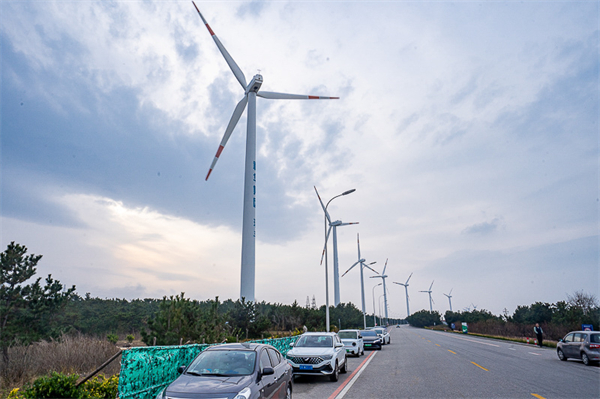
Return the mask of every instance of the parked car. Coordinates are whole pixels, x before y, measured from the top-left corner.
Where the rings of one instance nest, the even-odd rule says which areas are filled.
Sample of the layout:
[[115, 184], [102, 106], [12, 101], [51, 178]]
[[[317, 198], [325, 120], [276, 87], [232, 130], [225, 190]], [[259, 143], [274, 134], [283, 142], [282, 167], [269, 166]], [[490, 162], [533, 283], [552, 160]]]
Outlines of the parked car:
[[383, 345], [392, 343], [391, 342], [391, 338], [389, 333], [385, 327], [375, 327], [371, 330], [378, 332], [376, 333], [381, 337]]
[[588, 365], [592, 362], [596, 362], [600, 361], [600, 332], [584, 331], [574, 331], [569, 333], [557, 343], [557, 354], [560, 360], [564, 361], [568, 359], [568, 358], [581, 359], [585, 365]]
[[346, 352], [344, 349], [344, 345], [337, 334], [332, 332], [309, 332], [303, 334], [293, 345], [286, 355], [289, 363], [292, 367], [294, 376], [299, 375], [329, 375], [330, 380], [334, 382], [338, 380], [340, 372], [344, 374], [347, 370]]
[[359, 330], [349, 329], [347, 330], [342, 330], [338, 331], [338, 335], [344, 345], [346, 350], [346, 354], [351, 354], [357, 357], [364, 354], [364, 345], [362, 337]]
[[291, 367], [280, 352], [270, 345], [250, 343], [228, 344], [215, 346], [207, 349], [200, 353], [188, 366], [179, 367], [180, 376], [157, 395], [156, 399], [177, 398], [205, 398], [209, 397], [245, 399], [274, 398], [291, 399], [293, 387], [292, 381], [293, 377]]
[[383, 345], [382, 340], [375, 330], [361, 330], [360, 332], [363, 339], [365, 349], [376, 349], [381, 350]]

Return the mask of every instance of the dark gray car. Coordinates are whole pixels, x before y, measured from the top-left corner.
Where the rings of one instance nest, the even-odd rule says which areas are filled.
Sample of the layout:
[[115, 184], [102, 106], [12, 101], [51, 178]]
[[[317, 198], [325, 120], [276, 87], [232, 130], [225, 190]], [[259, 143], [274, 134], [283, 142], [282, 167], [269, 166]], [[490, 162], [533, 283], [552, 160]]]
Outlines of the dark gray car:
[[157, 395], [157, 399], [210, 398], [237, 399], [258, 399], [263, 398], [292, 399], [292, 371], [284, 356], [272, 346], [263, 344], [244, 343], [242, 344], [229, 344], [214, 346], [200, 353], [189, 366], [180, 368], [181, 375], [161, 392]]
[[585, 365], [589, 365], [592, 362], [596, 362], [600, 361], [600, 332], [586, 331], [574, 331], [569, 333], [557, 343], [557, 354], [560, 360], [566, 361], [568, 358], [581, 359]]

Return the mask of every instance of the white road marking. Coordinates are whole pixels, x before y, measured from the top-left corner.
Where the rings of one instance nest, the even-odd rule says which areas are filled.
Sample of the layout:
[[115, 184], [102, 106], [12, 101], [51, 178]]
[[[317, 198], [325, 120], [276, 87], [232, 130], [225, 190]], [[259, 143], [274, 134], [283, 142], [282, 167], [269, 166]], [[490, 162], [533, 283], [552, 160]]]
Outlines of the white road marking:
[[458, 337], [454, 337], [454, 338], [463, 340], [477, 343], [486, 345], [495, 347], [499, 347], [499, 345], [492, 344], [490, 343], [482, 342], [478, 340], [469, 339], [465, 338]]
[[530, 354], [538, 356], [540, 356], [542, 355], [538, 353], [528, 352]]
[[346, 386], [338, 395], [335, 399], [342, 399], [356, 381], [358, 378], [367, 367], [372, 360], [378, 352], [375, 352], [367, 361], [359, 371], [355, 374], [353, 378]]

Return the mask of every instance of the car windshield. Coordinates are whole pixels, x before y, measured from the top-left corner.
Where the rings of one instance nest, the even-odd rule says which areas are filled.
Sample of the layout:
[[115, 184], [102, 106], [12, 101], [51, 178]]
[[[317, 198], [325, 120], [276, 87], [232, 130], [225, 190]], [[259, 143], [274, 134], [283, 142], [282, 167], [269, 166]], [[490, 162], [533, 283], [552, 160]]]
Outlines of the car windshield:
[[331, 336], [305, 335], [300, 338], [295, 345], [295, 347], [333, 347], [333, 341]]
[[194, 375], [207, 376], [213, 375], [218, 376], [249, 375], [254, 372], [256, 354], [254, 351], [234, 350], [209, 350], [201, 353], [194, 361], [186, 371], [186, 374]]
[[383, 334], [384, 332], [384, 330], [382, 329], [374, 329], [374, 332], [375, 330], [377, 334]]
[[366, 331], [361, 331], [361, 335], [364, 337], [367, 336], [377, 336], [376, 332], [372, 330], [364, 330]]
[[591, 334], [590, 337], [590, 342], [595, 343], [600, 343], [600, 334]]
[[357, 332], [353, 331], [341, 331], [337, 333], [341, 339], [357, 339]]

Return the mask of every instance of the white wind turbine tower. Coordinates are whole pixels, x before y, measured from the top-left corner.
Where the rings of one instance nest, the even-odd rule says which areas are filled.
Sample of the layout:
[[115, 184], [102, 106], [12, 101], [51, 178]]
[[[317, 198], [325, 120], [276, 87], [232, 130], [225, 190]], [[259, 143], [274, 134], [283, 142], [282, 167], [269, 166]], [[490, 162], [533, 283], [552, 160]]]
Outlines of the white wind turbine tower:
[[329, 225], [329, 228], [326, 234], [325, 246], [322, 255], [320, 264], [322, 265], [323, 261], [326, 251], [327, 244], [330, 232], [333, 230], [333, 248], [334, 266], [333, 270], [334, 284], [334, 306], [337, 306], [340, 302], [340, 293], [338, 257], [337, 240], [337, 227], [345, 226], [348, 225], [359, 224], [359, 222], [355, 222], [345, 223], [339, 220], [332, 222], [330, 216], [319, 195], [316, 187], [314, 187], [318, 197], [320, 203], [325, 213], [326, 218]]
[[388, 277], [385, 273], [387, 265], [388, 260], [387, 258], [381, 275], [376, 276], [372, 276], [369, 278], [382, 278], [384, 294], [384, 298], [385, 316], [386, 322], [387, 324], [388, 316], [388, 306], [387, 295], [386, 282], [386, 278]]
[[366, 313], [365, 302], [364, 287], [364, 283], [363, 270], [365, 267], [378, 274], [380, 274], [369, 266], [377, 262], [372, 262], [368, 264], [365, 264], [366, 260], [363, 258], [361, 258], [360, 249], [359, 236], [357, 233], [358, 260], [358, 261], [353, 264], [341, 277], [345, 276], [348, 272], [358, 264], [360, 264], [361, 289], [362, 310], [363, 314], [364, 328], [366, 331]]
[[216, 164], [225, 146], [247, 105], [248, 105], [245, 169], [242, 239], [241, 274], [241, 284], [240, 297], [252, 302], [255, 302], [255, 224], [256, 174], [256, 96], [268, 99], [335, 99], [339, 97], [326, 97], [280, 93], [264, 91], [259, 91], [264, 79], [260, 74], [256, 74], [248, 84], [242, 71], [228, 52], [210, 27], [198, 8], [193, 1], [194, 6], [235, 77], [241, 85], [244, 91], [244, 96], [236, 106], [206, 177], [208, 179]]
[[449, 293], [450, 294], [443, 294], [448, 297], [449, 301], [449, 304], [450, 310], [452, 313], [452, 307], [451, 300], [452, 296], [451, 294], [453, 289], [451, 289]]
[[405, 288], [406, 297], [407, 313], [407, 317], [410, 316], [409, 306], [409, 302], [408, 287], [409, 286], [408, 282], [412, 276], [413, 273], [411, 273], [405, 283], [403, 283], [393, 282], [393, 283], [404, 286]]
[[432, 313], [432, 299], [431, 295], [432, 291], [431, 289], [433, 285], [434, 281], [433, 280], [428, 291], [418, 291], [420, 292], [424, 292], [429, 294], [430, 310]]

